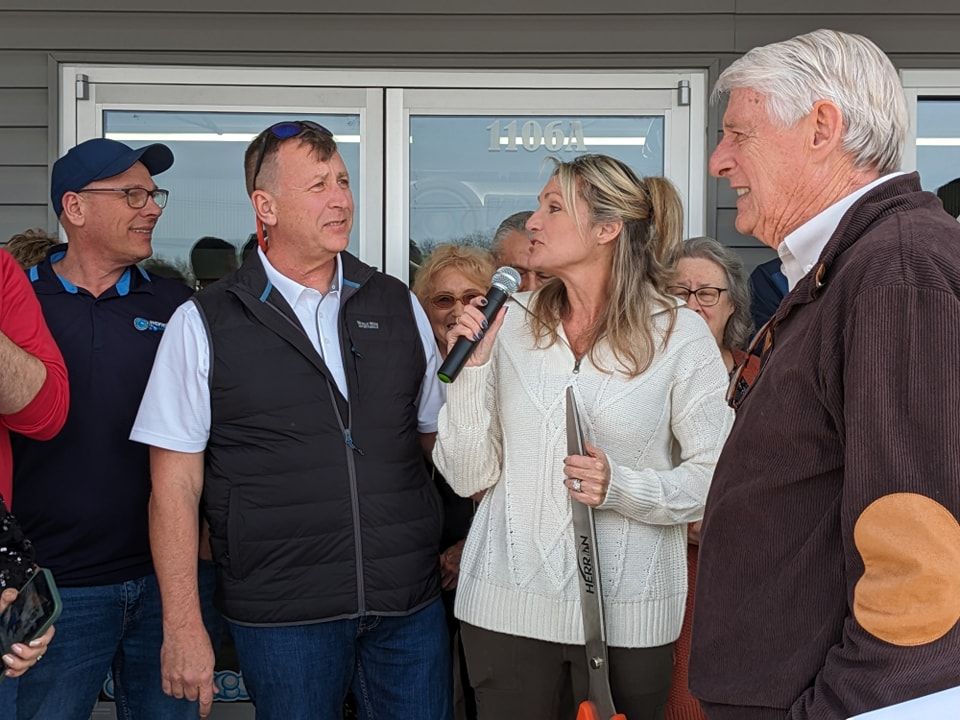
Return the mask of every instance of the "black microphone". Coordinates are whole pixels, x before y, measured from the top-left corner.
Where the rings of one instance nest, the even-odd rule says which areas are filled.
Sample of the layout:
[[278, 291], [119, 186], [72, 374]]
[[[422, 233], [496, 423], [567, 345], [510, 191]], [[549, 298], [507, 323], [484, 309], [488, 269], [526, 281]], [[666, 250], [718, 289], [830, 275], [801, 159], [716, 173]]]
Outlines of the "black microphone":
[[[505, 266], [498, 269], [493, 276], [490, 289], [486, 295], [487, 303], [480, 310], [488, 323], [492, 323], [497, 313], [512, 293], [516, 292], [520, 285], [521, 279], [519, 272], [511, 267]], [[452, 383], [459, 374], [478, 341], [461, 335], [457, 340], [439, 369], [437, 374], [439, 379], [445, 383]]]

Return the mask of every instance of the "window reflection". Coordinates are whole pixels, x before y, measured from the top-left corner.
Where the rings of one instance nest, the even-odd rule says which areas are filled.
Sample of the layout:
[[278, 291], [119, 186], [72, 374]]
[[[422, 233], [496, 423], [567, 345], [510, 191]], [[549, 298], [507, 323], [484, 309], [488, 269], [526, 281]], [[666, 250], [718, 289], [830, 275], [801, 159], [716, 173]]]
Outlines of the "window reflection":
[[[159, 141], [169, 146], [175, 155], [175, 164], [162, 175], [162, 186], [171, 192], [169, 202], [153, 235], [154, 256], [145, 264], [148, 269], [161, 275], [180, 276], [192, 287], [199, 281], [206, 284], [239, 263], [255, 229], [254, 214], [244, 187], [243, 154], [250, 141], [264, 128], [286, 119], [309, 119], [333, 130], [354, 188], [360, 187], [360, 120], [358, 115], [345, 115], [138, 111], [109, 110], [104, 113], [104, 135], [136, 147]], [[359, 222], [355, 221], [348, 249], [356, 253]], [[361, 211], [361, 199], [355, 190], [356, 218]], [[195, 268], [190, 260], [201, 264]]]
[[960, 98], [941, 98], [922, 98], [918, 101], [917, 154], [917, 168], [920, 173], [922, 188], [940, 194], [946, 210], [955, 216], [960, 215]]
[[628, 163], [639, 175], [663, 175], [663, 136], [664, 120], [663, 116], [605, 117], [575, 116], [500, 116], [411, 116], [410, 121], [410, 255], [413, 263], [442, 242], [489, 247], [494, 231], [503, 219], [517, 212], [536, 209], [537, 196], [553, 168], [547, 158], [567, 160], [584, 153], [605, 153]]

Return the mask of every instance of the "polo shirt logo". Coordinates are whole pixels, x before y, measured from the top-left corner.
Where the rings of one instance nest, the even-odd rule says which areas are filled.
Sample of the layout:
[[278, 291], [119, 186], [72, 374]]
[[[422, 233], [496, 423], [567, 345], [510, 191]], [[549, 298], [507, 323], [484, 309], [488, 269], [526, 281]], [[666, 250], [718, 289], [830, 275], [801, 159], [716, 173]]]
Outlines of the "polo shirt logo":
[[358, 328], [363, 329], [379, 330], [379, 323], [375, 321], [366, 321], [356, 320]]
[[166, 328], [166, 323], [160, 322], [161, 321], [150, 320], [140, 317], [136, 317], [133, 322], [135, 329], [139, 331], [161, 332]]

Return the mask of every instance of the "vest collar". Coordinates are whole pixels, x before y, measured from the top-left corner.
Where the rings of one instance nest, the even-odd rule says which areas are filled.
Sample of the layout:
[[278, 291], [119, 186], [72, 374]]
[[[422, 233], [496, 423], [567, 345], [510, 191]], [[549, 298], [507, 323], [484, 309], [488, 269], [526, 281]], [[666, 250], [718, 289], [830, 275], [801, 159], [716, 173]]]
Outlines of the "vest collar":
[[[238, 270], [234, 273], [230, 286], [258, 298], [261, 303], [269, 301], [285, 312], [290, 318], [295, 320], [295, 315], [280, 293], [269, 281], [258, 253], [251, 252]], [[353, 294], [375, 273], [376, 269], [362, 262], [344, 250], [340, 255], [342, 271], [341, 306]]]

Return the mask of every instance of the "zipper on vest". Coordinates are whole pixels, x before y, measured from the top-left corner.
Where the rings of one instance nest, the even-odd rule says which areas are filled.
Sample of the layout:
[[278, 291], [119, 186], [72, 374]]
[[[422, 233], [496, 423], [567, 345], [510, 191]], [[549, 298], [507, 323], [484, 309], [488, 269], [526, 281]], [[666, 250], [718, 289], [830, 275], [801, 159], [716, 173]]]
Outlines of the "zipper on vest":
[[[361, 523], [359, 507], [359, 495], [355, 454], [364, 455], [363, 451], [354, 443], [352, 432], [352, 412], [353, 408], [352, 399], [355, 393], [350, 393], [347, 402], [347, 421], [345, 426], [338, 411], [337, 419], [343, 434], [346, 450], [351, 499], [351, 506], [355, 544], [357, 596], [358, 612], [362, 614], [366, 612]], [[350, 348], [350, 352], [356, 356], [349, 364], [353, 366], [356, 378], [357, 392], [359, 394], [359, 373], [356, 367], [356, 357], [360, 357], [356, 351], [348, 327], [346, 333]], [[342, 317], [344, 307], [341, 303], [340, 313]], [[341, 319], [341, 328], [345, 324]], [[348, 358], [343, 357], [344, 363]]]
[[359, 500], [357, 485], [357, 476], [355, 462], [354, 451], [359, 452], [353, 444], [350, 429], [344, 429], [344, 435], [346, 440], [348, 473], [350, 482], [351, 503], [356, 553], [356, 572], [357, 592], [358, 612], [362, 614], [366, 612], [365, 603], [365, 590], [363, 573], [362, 550], [362, 541], [360, 525]]
[[580, 371], [580, 367], [582, 359], [582, 357], [578, 358], [576, 358], [575, 363], [573, 369], [573, 373], [577, 375]]
[[[352, 401], [347, 397], [348, 423], [344, 424], [337, 402], [332, 380], [328, 378], [326, 383], [335, 417], [344, 437], [346, 449], [346, 456], [350, 486], [353, 525], [356, 554], [356, 573], [358, 613], [365, 613], [365, 591], [363, 575], [362, 544], [360, 526], [359, 499], [357, 485], [357, 476], [354, 453], [364, 454], [353, 442], [351, 429], [352, 425]], [[266, 305], [271, 308], [281, 317], [296, 328], [306, 337], [306, 334], [300, 326], [294, 323], [277, 307], [267, 301]]]
[[352, 437], [352, 433], [350, 428], [346, 428], [344, 431], [344, 435], [345, 443], [347, 447], [356, 452], [362, 456], [364, 455], [364, 452], [358, 447], [355, 444]]

